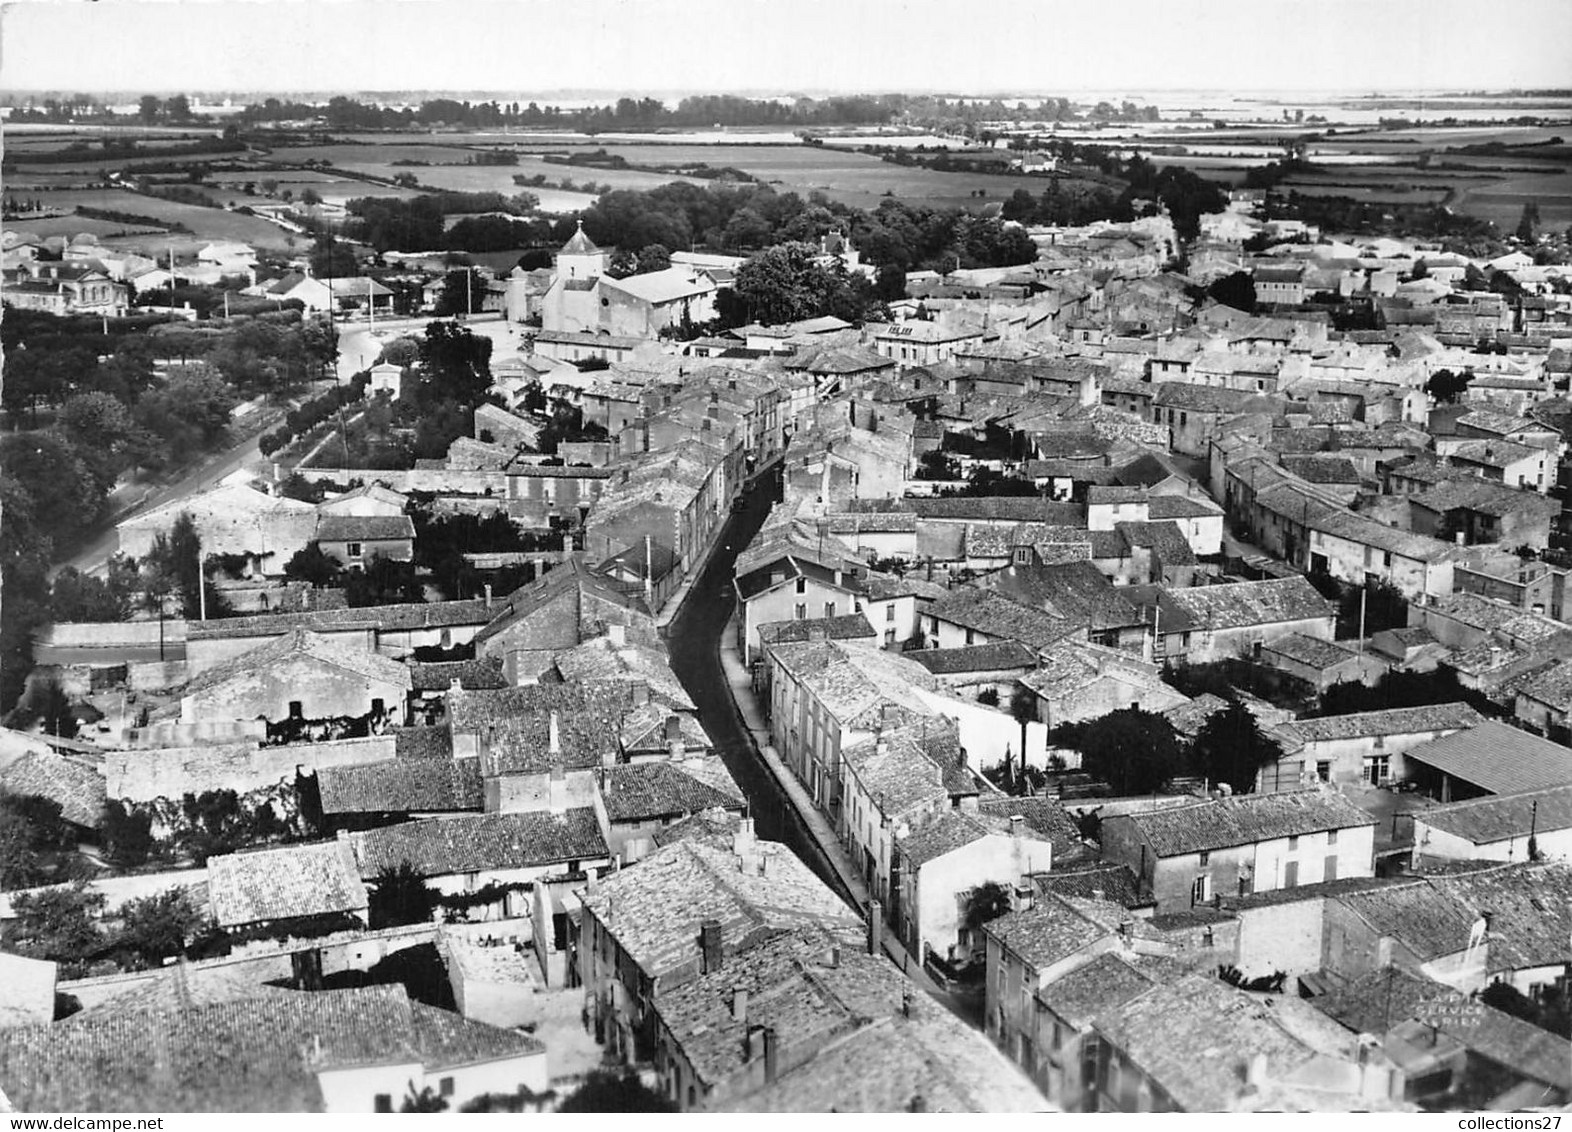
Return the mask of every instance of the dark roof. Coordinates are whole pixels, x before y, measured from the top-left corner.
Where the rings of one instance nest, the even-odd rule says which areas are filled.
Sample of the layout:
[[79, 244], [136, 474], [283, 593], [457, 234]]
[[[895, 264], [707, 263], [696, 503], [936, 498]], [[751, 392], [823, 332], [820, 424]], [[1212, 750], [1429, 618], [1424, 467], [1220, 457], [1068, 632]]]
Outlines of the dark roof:
[[999, 941], [1033, 969], [1042, 969], [1067, 958], [1110, 934], [1106, 928], [1083, 915], [1058, 896], [1046, 896], [1031, 908], [1011, 912], [986, 924], [982, 930]]
[[1152, 987], [1155, 981], [1115, 953], [1103, 953], [1066, 975], [1050, 983], [1037, 992], [1037, 998], [1055, 1014], [1072, 1026], [1084, 1025], [1099, 1013], [1120, 1006]]
[[63, 820], [92, 829], [101, 822], [106, 796], [105, 777], [97, 767], [77, 758], [45, 751], [27, 752], [0, 769], [0, 790], [19, 796], [37, 796], [59, 803]]
[[1003, 595], [1039, 610], [1058, 620], [1096, 631], [1142, 624], [1142, 618], [1137, 609], [1125, 599], [1102, 572], [1089, 560], [1081, 559], [1068, 562], [1031, 567], [1012, 566], [984, 579]]
[[453, 755], [452, 735], [448, 727], [407, 727], [390, 729], [390, 733], [395, 739], [395, 756], [400, 759], [411, 758], [434, 758], [451, 759]]
[[498, 689], [509, 686], [503, 670], [503, 657], [481, 657], [469, 660], [437, 662], [409, 662], [413, 691], [448, 691], [454, 680], [458, 680], [462, 688], [469, 690]]
[[[1535, 832], [1546, 833], [1572, 828], [1572, 782], [1547, 788], [1452, 803], [1430, 808], [1414, 815], [1416, 822], [1448, 833], [1478, 845], [1529, 835]], [[1415, 852], [1424, 853], [1425, 847], [1422, 836]], [[1473, 735], [1483, 728], [1458, 734]]]
[[602, 780], [601, 789], [608, 818], [614, 822], [680, 817], [715, 808], [731, 810], [746, 808], [745, 799], [718, 758], [700, 760], [660, 761], [620, 765], [607, 769]]
[[447, 760], [431, 758], [397, 758], [383, 762], [323, 767], [316, 772], [324, 814], [477, 811], [483, 809], [484, 793], [478, 758]]
[[757, 629], [761, 645], [785, 642], [797, 642], [809, 640], [823, 634], [825, 639], [839, 640], [875, 638], [877, 634], [863, 613], [858, 613], [828, 618], [805, 620], [786, 620], [761, 624]]
[[1030, 496], [912, 498], [900, 501], [898, 509], [908, 509], [924, 519], [995, 520], [1044, 523], [1055, 526], [1081, 526], [1085, 517], [1080, 505]]
[[376, 829], [350, 835], [361, 876], [368, 879], [406, 862], [424, 877], [550, 865], [605, 857], [609, 854], [593, 809], [586, 807], [555, 814], [544, 811], [490, 814], [421, 820]]
[[477, 646], [533, 613], [560, 601], [573, 604], [572, 612], [565, 608], [560, 611], [560, 616], [578, 619], [584, 596], [588, 594], [600, 601], [622, 607], [631, 613], [647, 615], [642, 599], [623, 593], [614, 583], [588, 570], [579, 556], [573, 555], [564, 559], [543, 575], [511, 593], [475, 638]]
[[451, 627], [463, 625], [484, 625], [495, 613], [482, 598], [470, 600], [430, 603], [406, 603], [371, 607], [345, 608], [286, 614], [270, 614], [191, 623], [188, 627], [188, 640], [244, 637], [274, 637], [296, 628], [325, 632], [340, 628], [370, 627], [386, 631]]
[[[591, 684], [542, 684], [448, 695], [449, 724], [455, 734], [473, 733], [481, 738], [482, 773], [492, 775], [547, 770], [554, 766], [577, 768], [598, 766], [619, 751], [623, 720], [634, 708], [635, 687], [631, 684], [610, 682]], [[555, 721], [558, 749], [551, 750], [551, 732]]]
[[916, 650], [905, 655], [935, 674], [954, 674], [997, 671], [1015, 668], [1029, 668], [1035, 664], [1035, 655], [1029, 650], [1014, 640], [1004, 640], [986, 644], [945, 649]]
[[1133, 823], [1158, 857], [1176, 856], [1331, 830], [1376, 825], [1375, 819], [1336, 793], [1306, 792], [1234, 796], [1187, 805], [1126, 815], [1124, 819]]
[[319, 517], [315, 534], [317, 541], [388, 541], [413, 540], [415, 533], [412, 521], [407, 515], [373, 515], [369, 516], [324, 514]]
[[1027, 826], [1050, 840], [1053, 848], [1053, 860], [1056, 865], [1067, 858], [1077, 855], [1083, 848], [1078, 826], [1057, 799], [1044, 796], [1010, 797], [984, 796], [978, 800], [978, 813], [1004, 818], [1021, 816]]
[[1490, 1006], [1447, 985], [1391, 966], [1361, 975], [1334, 992], [1310, 1000], [1313, 1005], [1352, 1031], [1384, 1036], [1403, 1021], [1421, 1021], [1462, 1043], [1471, 1051], [1525, 1076], [1564, 1089], [1572, 1088], [1572, 1042]]
[[1075, 632], [1075, 627], [1072, 623], [994, 591], [962, 585], [932, 604], [929, 611], [931, 616], [983, 632], [993, 637], [1016, 640], [1030, 647], [1043, 648]]
[[1034, 875], [1033, 882], [1039, 893], [1091, 900], [1100, 899], [1134, 909], [1149, 903], [1141, 897], [1137, 880], [1129, 867], [1122, 864], [1103, 864], [1062, 870], [1056, 867], [1051, 872]]
[[1153, 550], [1159, 555], [1164, 565], [1169, 567], [1195, 565], [1197, 560], [1190, 544], [1176, 523], [1170, 520], [1148, 522], [1126, 521], [1115, 523], [1116, 527], [1132, 547], [1139, 546]]
[[1173, 589], [1169, 590], [1169, 598], [1187, 612], [1196, 624], [1214, 630], [1333, 617], [1336, 605], [1325, 598], [1303, 577], [1295, 577]]
[[1353, 462], [1346, 456], [1311, 454], [1307, 455], [1285, 455], [1280, 457], [1280, 462], [1285, 470], [1310, 483], [1355, 484], [1360, 483], [1360, 476]]

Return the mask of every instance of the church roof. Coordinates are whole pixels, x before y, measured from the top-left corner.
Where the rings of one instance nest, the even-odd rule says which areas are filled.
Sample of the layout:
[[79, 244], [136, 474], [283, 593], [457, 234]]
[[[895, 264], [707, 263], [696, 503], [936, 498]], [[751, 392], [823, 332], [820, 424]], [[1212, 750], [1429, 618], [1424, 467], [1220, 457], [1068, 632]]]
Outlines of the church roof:
[[584, 234], [581, 220], [574, 234], [563, 246], [560, 254], [577, 255], [589, 255], [598, 254], [600, 249]]

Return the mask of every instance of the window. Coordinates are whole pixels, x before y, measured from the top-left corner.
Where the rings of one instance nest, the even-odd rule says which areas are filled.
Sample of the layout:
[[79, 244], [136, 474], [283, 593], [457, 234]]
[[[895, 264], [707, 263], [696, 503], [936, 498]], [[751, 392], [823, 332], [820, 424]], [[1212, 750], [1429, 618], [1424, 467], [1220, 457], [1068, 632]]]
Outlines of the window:
[[1298, 882], [1298, 861], [1289, 861], [1285, 863], [1284, 872], [1284, 888], [1290, 888], [1297, 886]]
[[1327, 843], [1329, 848], [1334, 848], [1337, 846], [1338, 832], [1335, 828], [1327, 832]]
[[832, 618], [836, 616], [836, 602], [829, 601], [824, 604], [824, 614], [825, 618]]
[[1324, 874], [1324, 881], [1330, 881], [1336, 880], [1338, 876], [1338, 858], [1334, 853], [1325, 857]]
[[1210, 857], [1210, 851], [1201, 851], [1199, 854], [1199, 864], [1202, 868], [1208, 866]]
[[303, 706], [302, 701], [289, 701], [289, 717], [298, 719], [303, 717]]
[[358, 542], [349, 542], [347, 545], [347, 555], [351, 558], [358, 558], [362, 557], [362, 544]]
[[1332, 762], [1329, 760], [1322, 760], [1316, 762], [1316, 775], [1318, 780], [1324, 782], [1330, 782], [1332, 774]]
[[1366, 757], [1364, 761], [1365, 781], [1371, 785], [1378, 785], [1389, 780], [1390, 776], [1390, 758], [1387, 754]]
[[893, 629], [887, 629], [884, 635], [884, 643], [887, 647], [896, 643], [896, 631]]
[[440, 1078], [439, 1091], [440, 1095], [446, 1097], [454, 1095], [454, 1078], [450, 1076]]
[[799, 576], [796, 580], [796, 592], [803, 595], [806, 591], [806, 578]]
[[1206, 904], [1211, 898], [1211, 879], [1209, 875], [1203, 874], [1195, 879], [1192, 885], [1191, 896], [1192, 905]]
[[1291, 852], [1297, 851], [1299, 847], [1299, 836], [1293, 835], [1288, 838], [1288, 850]]
[[795, 607], [795, 618], [798, 620], [805, 620], [807, 607], [806, 603], [797, 603]]
[[965, 630], [965, 642], [968, 646], [974, 644], [974, 631], [969, 628]]
[[393, 1111], [391, 1094], [380, 1093], [375, 1095], [374, 1102], [374, 1111], [378, 1113], [390, 1113]]
[[892, 604], [886, 606], [886, 612], [885, 619], [887, 622], [891, 622], [895, 621], [895, 606]]

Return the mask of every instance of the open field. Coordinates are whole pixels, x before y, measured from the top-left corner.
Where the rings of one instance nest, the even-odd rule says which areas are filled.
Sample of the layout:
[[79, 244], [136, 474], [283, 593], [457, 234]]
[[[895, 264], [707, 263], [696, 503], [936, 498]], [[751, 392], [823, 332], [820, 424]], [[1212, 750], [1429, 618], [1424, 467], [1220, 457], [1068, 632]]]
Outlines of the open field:
[[[47, 206], [65, 208], [83, 206], [149, 217], [167, 223], [181, 223], [191, 230], [197, 246], [215, 240], [238, 240], [262, 247], [284, 248], [290, 233], [257, 217], [149, 197], [123, 190], [95, 189], [54, 191], [37, 194]], [[42, 234], [73, 234], [78, 231], [94, 231], [87, 218], [66, 217], [35, 221], [6, 222], [8, 227], [18, 231], [38, 231]], [[153, 245], [162, 250], [174, 242], [178, 252], [182, 241], [178, 237], [152, 237]], [[38, 225], [58, 226], [63, 223], [68, 227], [64, 233], [56, 228], [47, 233], [39, 230]]]

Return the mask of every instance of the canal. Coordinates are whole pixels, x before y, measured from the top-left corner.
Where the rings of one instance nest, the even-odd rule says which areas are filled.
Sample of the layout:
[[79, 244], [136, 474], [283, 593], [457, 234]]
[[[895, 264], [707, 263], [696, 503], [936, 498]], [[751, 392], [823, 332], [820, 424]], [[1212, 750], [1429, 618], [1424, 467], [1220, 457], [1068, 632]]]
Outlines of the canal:
[[760, 477], [743, 497], [742, 507], [728, 517], [717, 547], [666, 632], [671, 665], [696, 706], [699, 717], [723, 761], [748, 800], [758, 836], [785, 844], [834, 890], [841, 892], [841, 885], [760, 754], [733, 701], [720, 660], [720, 642], [735, 602], [733, 581], [735, 560], [763, 525], [780, 493], [780, 464], [773, 471]]

